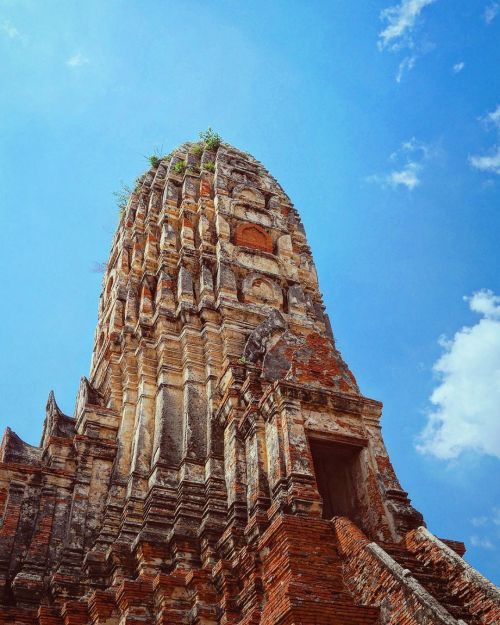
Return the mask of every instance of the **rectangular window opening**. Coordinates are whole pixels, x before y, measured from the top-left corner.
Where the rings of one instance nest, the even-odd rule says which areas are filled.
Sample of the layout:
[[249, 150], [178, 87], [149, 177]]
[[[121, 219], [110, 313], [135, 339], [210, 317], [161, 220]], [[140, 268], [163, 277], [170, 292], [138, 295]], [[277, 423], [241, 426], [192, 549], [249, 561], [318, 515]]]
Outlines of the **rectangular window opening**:
[[329, 519], [335, 516], [346, 516], [355, 522], [359, 523], [359, 499], [358, 490], [360, 486], [355, 478], [359, 475], [359, 455], [362, 448], [348, 444], [317, 441], [309, 441], [312, 454], [318, 489], [323, 501], [323, 519]]

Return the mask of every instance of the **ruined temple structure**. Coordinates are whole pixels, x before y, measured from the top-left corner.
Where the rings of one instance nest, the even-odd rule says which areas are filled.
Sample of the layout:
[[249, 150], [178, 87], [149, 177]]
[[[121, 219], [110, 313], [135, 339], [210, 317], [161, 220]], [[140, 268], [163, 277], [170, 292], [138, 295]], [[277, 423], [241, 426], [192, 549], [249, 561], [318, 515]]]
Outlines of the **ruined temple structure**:
[[463, 560], [464, 544], [431, 535], [396, 478], [380, 433], [381, 403], [363, 396], [338, 350], [323, 306], [313, 260], [298, 213], [276, 180], [253, 157], [226, 144], [186, 143], [161, 160], [137, 181], [115, 234], [103, 282], [90, 375], [81, 380], [73, 416], [64, 415], [50, 393], [40, 446], [32, 448], [7, 428], [0, 451], [0, 624], [77, 625], [244, 625], [499, 624], [499, 591]]

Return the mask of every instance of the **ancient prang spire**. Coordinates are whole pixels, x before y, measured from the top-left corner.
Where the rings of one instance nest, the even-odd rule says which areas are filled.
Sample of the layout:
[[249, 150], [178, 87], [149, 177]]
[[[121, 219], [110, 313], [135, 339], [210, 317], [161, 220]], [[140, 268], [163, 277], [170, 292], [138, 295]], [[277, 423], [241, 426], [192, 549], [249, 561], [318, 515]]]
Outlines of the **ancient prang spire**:
[[253, 157], [213, 138], [209, 142], [187, 143], [160, 160], [138, 181], [119, 223], [104, 276], [90, 375], [81, 381], [73, 417], [63, 414], [50, 393], [40, 447], [29, 446], [7, 428], [0, 451], [0, 624], [85, 625], [247, 625], [491, 624], [500, 622], [498, 590], [462, 560], [464, 544], [432, 536], [399, 483], [385, 449], [380, 430], [381, 403], [363, 396], [335, 344], [318, 286], [314, 264], [299, 215], [275, 179]]

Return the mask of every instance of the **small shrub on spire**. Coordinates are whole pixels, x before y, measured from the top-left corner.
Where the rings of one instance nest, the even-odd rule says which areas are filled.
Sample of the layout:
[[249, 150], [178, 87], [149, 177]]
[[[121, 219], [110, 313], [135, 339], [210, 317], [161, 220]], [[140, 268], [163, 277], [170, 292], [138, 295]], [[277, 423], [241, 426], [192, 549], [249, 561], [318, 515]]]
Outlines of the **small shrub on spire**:
[[200, 133], [200, 139], [204, 142], [206, 149], [216, 151], [219, 147], [222, 141], [222, 139], [219, 134], [218, 134], [210, 127], [205, 131]]
[[157, 168], [159, 165], [161, 161], [161, 159], [158, 155], [154, 154], [150, 156], [149, 155], [148, 159], [150, 163], [153, 168]]

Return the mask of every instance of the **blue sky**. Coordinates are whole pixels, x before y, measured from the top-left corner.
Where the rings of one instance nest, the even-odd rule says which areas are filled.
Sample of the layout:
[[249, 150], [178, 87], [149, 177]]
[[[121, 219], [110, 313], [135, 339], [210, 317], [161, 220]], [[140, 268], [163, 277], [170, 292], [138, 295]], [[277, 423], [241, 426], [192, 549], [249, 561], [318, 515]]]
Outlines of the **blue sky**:
[[113, 196], [122, 181], [129, 184], [148, 166], [145, 157], [156, 149], [165, 152], [211, 125], [229, 142], [255, 155], [278, 178], [301, 213], [318, 267], [320, 282], [340, 349], [356, 375], [364, 395], [384, 401], [383, 433], [398, 475], [433, 532], [442, 537], [466, 540], [469, 561], [492, 580], [500, 582], [500, 283], [499, 270], [500, 194], [500, 3], [483, 0], [390, 0], [354, 3], [350, 0], [265, 2], [70, 1], [0, 0], [0, 168], [1, 200], [0, 257], [4, 293], [0, 329], [0, 427], [10, 426], [27, 441], [38, 444], [48, 392], [53, 388], [61, 408], [71, 415], [80, 376], [88, 373], [101, 276], [91, 268], [106, 259], [118, 215]]

